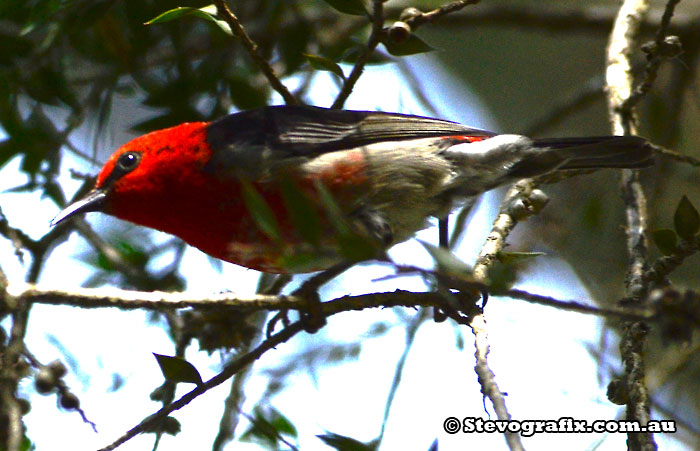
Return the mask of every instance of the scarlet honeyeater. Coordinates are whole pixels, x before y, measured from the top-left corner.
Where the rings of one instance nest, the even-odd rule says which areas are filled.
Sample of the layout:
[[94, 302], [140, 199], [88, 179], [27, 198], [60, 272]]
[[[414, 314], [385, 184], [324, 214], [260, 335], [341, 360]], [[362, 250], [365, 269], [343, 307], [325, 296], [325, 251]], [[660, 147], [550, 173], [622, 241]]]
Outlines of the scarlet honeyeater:
[[[558, 170], [597, 168], [638, 168], [652, 164], [651, 150], [643, 138], [614, 136], [550, 139], [531, 139], [517, 135], [500, 135], [443, 120], [391, 113], [338, 110], [304, 106], [276, 106], [235, 113], [214, 121], [187, 123], [146, 134], [123, 145], [111, 156], [98, 175], [95, 188], [82, 199], [65, 208], [53, 221], [54, 225], [80, 212], [97, 211], [175, 235], [211, 256], [260, 271], [283, 273], [305, 272], [327, 268], [347, 257], [341, 238], [349, 232], [383, 248], [407, 240], [426, 225], [430, 217], [444, 218], [457, 204], [505, 183]], [[305, 228], [304, 217], [313, 225]]]

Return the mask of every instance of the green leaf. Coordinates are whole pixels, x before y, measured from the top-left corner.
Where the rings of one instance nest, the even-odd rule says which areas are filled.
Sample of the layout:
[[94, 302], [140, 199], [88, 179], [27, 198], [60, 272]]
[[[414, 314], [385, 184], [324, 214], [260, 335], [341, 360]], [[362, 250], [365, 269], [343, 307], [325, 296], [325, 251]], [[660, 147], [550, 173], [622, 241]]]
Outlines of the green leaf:
[[351, 232], [350, 228], [340, 208], [331, 193], [322, 182], [316, 180], [314, 184], [322, 204], [328, 215], [328, 217], [336, 231], [340, 235], [349, 235]]
[[190, 15], [197, 8], [189, 7], [178, 7], [167, 11], [144, 23], [144, 25], [149, 25], [163, 23], [171, 21], [184, 16]]
[[511, 264], [507, 264], [497, 261], [490, 266], [489, 266], [487, 275], [489, 282], [489, 291], [493, 294], [497, 294], [502, 293], [510, 289], [515, 283], [518, 277], [516, 265]]
[[147, 252], [139, 245], [125, 241], [119, 241], [115, 247], [126, 261], [130, 263], [133, 267], [142, 268], [146, 266], [150, 258], [150, 254]]
[[655, 244], [664, 255], [669, 255], [673, 253], [677, 245], [678, 237], [677, 233], [671, 229], [666, 228], [662, 229], [658, 229], [651, 232], [652, 239]]
[[340, 207], [335, 200], [331, 192], [319, 181], [315, 181], [315, 185], [319, 198], [336, 233], [336, 237], [340, 250], [341, 255], [346, 259], [350, 261], [363, 261], [376, 257], [382, 246], [379, 242], [371, 237], [359, 234], [352, 229], [348, 223]]
[[273, 409], [272, 413], [269, 418], [271, 425], [280, 433], [294, 438], [298, 437], [298, 432], [295, 426], [289, 419], [276, 409]]
[[314, 69], [319, 70], [331, 72], [339, 76], [343, 80], [345, 80], [345, 77], [341, 67], [337, 63], [332, 60], [328, 58], [316, 55], [308, 54], [304, 53], [304, 57], [309, 61], [309, 63]]
[[317, 437], [330, 447], [339, 451], [376, 451], [377, 447], [377, 443], [374, 441], [369, 443], [365, 443], [347, 436], [333, 433], [328, 433], [321, 435], [317, 435]]
[[679, 236], [684, 239], [688, 240], [694, 237], [700, 230], [700, 215], [697, 210], [692, 204], [688, 198], [684, 194], [678, 205], [674, 215], [674, 227]]
[[[353, 64], [356, 62], [360, 55], [364, 53], [366, 49], [366, 44], [358, 42], [344, 51], [339, 59], [341, 62]], [[390, 63], [394, 61], [383, 52], [372, 52], [367, 62], [368, 65], [376, 65]]]
[[203, 383], [200, 375], [195, 367], [184, 359], [176, 356], [167, 356], [154, 353], [153, 354], [157, 361], [166, 380], [170, 382], [179, 383], [193, 383], [199, 385]]
[[358, 262], [371, 259], [377, 256], [380, 248], [379, 243], [368, 237], [351, 232], [351, 233], [339, 235], [337, 239], [340, 249], [340, 253], [346, 260], [351, 261]]
[[299, 273], [316, 271], [320, 267], [324, 267], [323, 262], [318, 256], [307, 253], [301, 253], [297, 252], [292, 254], [283, 256], [278, 260], [278, 266], [289, 268], [290, 272], [299, 272]]
[[234, 76], [227, 79], [229, 88], [229, 94], [233, 103], [241, 110], [250, 109], [265, 105], [269, 98], [269, 86], [265, 84], [258, 86], [253, 86], [250, 81], [252, 77], [248, 78]]
[[542, 252], [499, 252], [497, 255], [498, 260], [505, 264], [509, 264], [518, 263], [524, 260], [527, 260], [541, 256], [546, 254]]
[[30, 451], [35, 449], [34, 445], [29, 438], [25, 435], [24, 436], [20, 445], [20, 451]]
[[243, 179], [241, 181], [243, 199], [249, 212], [261, 231], [274, 240], [280, 240], [281, 236], [278, 222], [274, 213], [263, 197], [253, 185], [250, 181]]
[[283, 25], [279, 32], [285, 38], [277, 40], [277, 48], [279, 52], [279, 57], [282, 63], [284, 63], [285, 69], [288, 74], [295, 73], [305, 61], [305, 57], [304, 53], [315, 39], [315, 34], [316, 30], [311, 22], [304, 21], [300, 21]]
[[421, 240], [418, 240], [425, 248], [429, 253], [435, 262], [439, 271], [449, 275], [453, 275], [462, 278], [471, 275], [472, 269], [469, 265], [456, 257], [453, 253], [446, 249]]
[[13, 140], [8, 139], [0, 142], [0, 169], [11, 159], [16, 155], [22, 153], [22, 148]]
[[387, 38], [382, 42], [389, 53], [395, 56], [405, 56], [429, 52], [435, 50], [435, 49], [413, 34], [412, 33], [408, 39], [400, 43], [392, 41]]
[[298, 433], [294, 424], [277, 410], [271, 407], [264, 409], [257, 405], [251, 418], [250, 416], [251, 426], [241, 436], [238, 440], [246, 442], [257, 442], [264, 445], [266, 449], [278, 449], [277, 445], [282, 435], [284, 435], [296, 438]]
[[363, 16], [361, 15], [369, 15], [369, 14], [362, 0], [324, 0], [326, 3], [338, 11], [346, 14]]
[[214, 23], [224, 32], [229, 35], [233, 35], [230, 26], [224, 21], [217, 18], [217, 11], [215, 5], [212, 4], [202, 8], [186, 7], [178, 7], [165, 12], [146, 22], [145, 25], [159, 24], [167, 22], [186, 16], [194, 16]]
[[293, 226], [305, 241], [314, 245], [318, 245], [321, 237], [321, 224], [318, 212], [308, 197], [297, 184], [287, 177], [283, 177], [281, 184], [281, 190], [284, 203], [290, 217]]
[[167, 416], [161, 420], [161, 421], [151, 425], [147, 426], [144, 430], [144, 432], [153, 433], [162, 433], [174, 436], [181, 432], [181, 426], [178, 420], [171, 416]]

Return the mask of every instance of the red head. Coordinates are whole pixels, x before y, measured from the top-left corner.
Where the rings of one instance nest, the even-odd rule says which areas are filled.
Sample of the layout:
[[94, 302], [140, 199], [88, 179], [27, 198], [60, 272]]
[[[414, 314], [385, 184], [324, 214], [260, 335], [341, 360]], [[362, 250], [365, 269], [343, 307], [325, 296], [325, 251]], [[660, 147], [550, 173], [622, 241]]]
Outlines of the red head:
[[203, 168], [211, 157], [212, 152], [206, 141], [206, 122], [183, 123], [178, 126], [150, 133], [128, 142], [112, 154], [98, 175], [95, 187], [86, 197], [65, 209], [52, 222], [56, 224], [76, 214], [89, 211], [100, 211], [128, 221], [174, 234], [188, 240], [197, 221], [198, 213], [208, 213], [206, 195], [222, 187]]

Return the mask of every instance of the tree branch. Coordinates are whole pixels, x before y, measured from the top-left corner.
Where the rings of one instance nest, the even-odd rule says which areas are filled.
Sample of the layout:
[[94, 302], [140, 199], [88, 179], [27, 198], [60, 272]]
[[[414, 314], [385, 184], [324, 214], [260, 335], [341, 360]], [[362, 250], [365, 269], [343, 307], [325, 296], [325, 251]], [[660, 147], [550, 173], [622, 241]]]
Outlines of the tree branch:
[[[593, 32], [603, 34], [608, 34], [614, 22], [617, 12], [617, 8], [600, 6], [596, 7], [577, 7], [561, 6], [553, 7], [548, 4], [541, 6], [534, 4], [525, 6], [511, 5], [506, 8], [499, 4], [485, 4], [461, 14], [453, 14], [443, 17], [440, 22], [440, 26], [464, 29], [472, 27], [499, 26], [507, 26], [540, 31], [573, 33], [580, 32]], [[700, 18], [694, 14], [681, 14], [676, 16], [674, 22], [669, 29], [670, 33], [698, 35], [700, 31], [698, 25]], [[662, 14], [662, 9], [654, 8], [650, 17], [643, 18], [640, 25], [643, 32], [653, 30], [659, 25]], [[401, 9], [390, 9], [387, 15], [394, 16], [400, 15]]]
[[668, 0], [662, 18], [652, 45], [648, 48], [647, 53], [648, 61], [645, 70], [645, 76], [643, 81], [637, 86], [632, 94], [624, 100], [622, 107], [626, 109], [631, 108], [637, 104], [647, 93], [651, 88], [657, 76], [659, 67], [664, 59], [677, 56], [681, 51], [681, 46], [679, 41], [666, 39], [675, 7], [681, 0]]
[[369, 58], [381, 41], [383, 30], [384, 17], [383, 0], [373, 0], [372, 23], [372, 28], [365, 49], [358, 57], [353, 67], [351, 72], [344, 81], [340, 92], [331, 106], [334, 109], [341, 109], [352, 92], [356, 84], [363, 72]]
[[142, 421], [115, 441], [100, 451], [107, 451], [112, 450], [139, 434], [151, 429], [159, 424], [169, 414], [187, 405], [194, 399], [221, 384], [232, 377], [242, 369], [254, 362], [267, 351], [287, 341], [304, 329], [303, 323], [299, 321], [290, 325], [263, 341], [259, 346], [228, 364], [221, 372], [172, 403], [162, 408]]
[[281, 81], [270, 64], [262, 57], [258, 51], [258, 45], [252, 40], [243, 27], [238, 19], [228, 6], [225, 0], [214, 0], [219, 15], [227, 22], [235, 36], [239, 38], [253, 60], [261, 70], [273, 89], [279, 93], [287, 104], [294, 104], [298, 103], [296, 99]]
[[458, 11], [469, 5], [479, 4], [480, 0], [460, 0], [444, 5], [429, 12], [417, 14], [406, 20], [405, 23], [409, 26], [412, 31], [414, 31], [422, 25], [428, 23], [432, 22], [439, 18]]
[[[632, 93], [632, 81], [630, 57], [636, 45], [641, 23], [648, 12], [649, 6], [647, 0], [625, 0], [618, 13], [608, 46], [606, 79], [608, 86], [608, 107], [614, 135], [635, 135], [633, 104], [627, 102]], [[627, 244], [630, 260], [627, 277], [626, 294], [629, 301], [640, 306], [647, 293], [648, 285], [643, 278], [646, 266], [648, 249], [645, 235], [647, 227], [647, 214], [646, 199], [636, 170], [624, 170], [622, 174], [622, 196], [625, 203], [626, 218]], [[646, 425], [650, 419], [649, 396], [644, 380], [645, 366], [643, 350], [648, 329], [644, 321], [625, 322], [623, 336], [620, 343], [620, 351], [624, 364], [624, 373], [620, 381], [628, 395], [627, 400], [626, 419]], [[629, 433], [627, 442], [629, 450], [655, 450], [657, 446], [651, 433]]]
[[[490, 233], [479, 254], [473, 273], [476, 279], [485, 283], [488, 279], [488, 269], [496, 261], [497, 255], [505, 246], [506, 238], [516, 225], [518, 220], [512, 213], [514, 203], [524, 192], [529, 193], [534, 187], [532, 180], [528, 179], [519, 182], [509, 189], [502, 203], [501, 208]], [[510, 420], [511, 418], [506, 406], [505, 399], [496, 382], [494, 373], [488, 365], [488, 355], [490, 351], [488, 340], [487, 324], [483, 313], [473, 316], [468, 324], [475, 337], [475, 357], [476, 361], [475, 370], [484, 395], [489, 398], [500, 420]], [[520, 435], [516, 433], [505, 432], [505, 438], [510, 450], [519, 450], [524, 449], [520, 439]]]

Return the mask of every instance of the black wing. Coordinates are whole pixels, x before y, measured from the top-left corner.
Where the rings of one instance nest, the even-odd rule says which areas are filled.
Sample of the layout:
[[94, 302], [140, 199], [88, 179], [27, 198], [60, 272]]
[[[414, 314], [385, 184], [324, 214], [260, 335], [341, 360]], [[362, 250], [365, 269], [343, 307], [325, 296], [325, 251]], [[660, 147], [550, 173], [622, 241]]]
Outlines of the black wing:
[[[245, 158], [241, 153], [253, 150], [270, 151], [278, 158], [298, 156], [313, 156], [323, 153], [346, 149], [382, 141], [395, 141], [452, 135], [493, 136], [493, 133], [471, 128], [449, 121], [402, 114], [364, 111], [337, 110], [306, 106], [272, 106], [232, 114], [212, 122], [208, 127], [207, 142], [217, 153], [223, 150]], [[228, 155], [235, 160], [237, 156]]]

